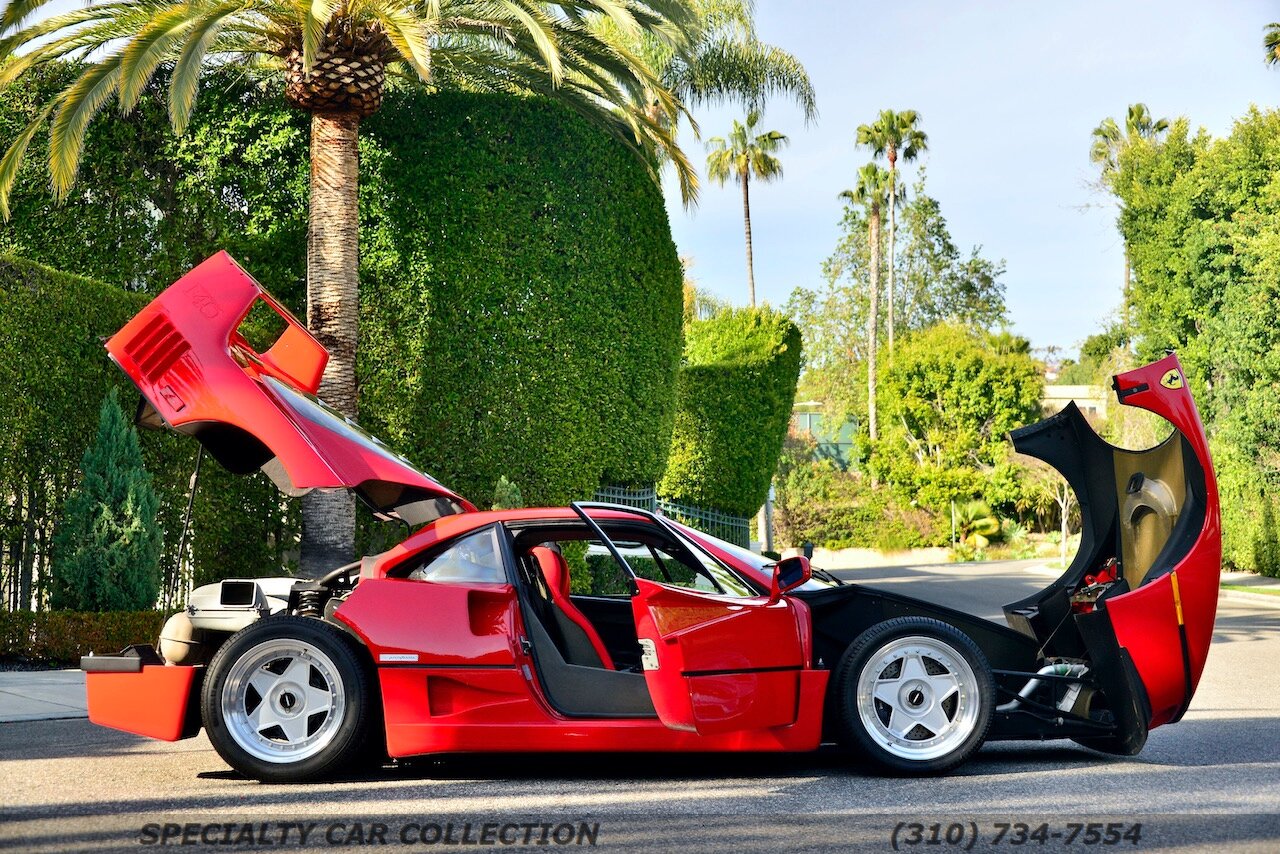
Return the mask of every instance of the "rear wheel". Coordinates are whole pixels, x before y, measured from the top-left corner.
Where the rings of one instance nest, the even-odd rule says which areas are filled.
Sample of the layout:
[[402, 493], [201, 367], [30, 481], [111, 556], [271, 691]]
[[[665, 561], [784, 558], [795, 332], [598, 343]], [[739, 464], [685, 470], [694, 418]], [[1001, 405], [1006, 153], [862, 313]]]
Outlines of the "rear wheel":
[[880, 769], [899, 774], [938, 774], [961, 764], [981, 746], [990, 726], [994, 701], [994, 680], [984, 654], [969, 637], [948, 624], [928, 618], [906, 617], [889, 620], [871, 627], [851, 644], [839, 666], [836, 685], [842, 741], [863, 751]]
[[373, 700], [368, 672], [352, 642], [339, 631], [316, 619], [285, 616], [258, 621], [230, 638], [215, 655], [203, 687], [202, 704], [203, 722], [215, 749], [228, 764], [249, 777], [270, 782], [297, 782], [331, 776], [347, 766], [363, 751], [372, 715], [370, 704]]

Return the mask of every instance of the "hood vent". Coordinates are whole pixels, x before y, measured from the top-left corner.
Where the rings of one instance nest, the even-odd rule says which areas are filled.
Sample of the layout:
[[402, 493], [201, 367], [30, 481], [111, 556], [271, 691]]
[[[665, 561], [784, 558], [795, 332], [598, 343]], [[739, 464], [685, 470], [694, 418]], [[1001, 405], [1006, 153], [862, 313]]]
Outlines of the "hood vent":
[[161, 379], [178, 360], [189, 351], [190, 347], [180, 334], [163, 314], [156, 314], [124, 351], [132, 358], [148, 381], [154, 383]]

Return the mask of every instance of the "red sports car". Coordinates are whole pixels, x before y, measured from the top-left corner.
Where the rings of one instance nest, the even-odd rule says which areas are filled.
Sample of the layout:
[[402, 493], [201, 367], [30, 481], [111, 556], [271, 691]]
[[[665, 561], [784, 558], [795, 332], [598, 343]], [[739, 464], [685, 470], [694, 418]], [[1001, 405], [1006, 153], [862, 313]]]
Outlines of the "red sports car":
[[[481, 512], [314, 397], [328, 355], [312, 336], [226, 254], [212, 257], [164, 292], [107, 343], [108, 352], [143, 393], [139, 419], [190, 435], [232, 472], [265, 471], [291, 496], [313, 489], [350, 488], [376, 512], [421, 528], [399, 546], [310, 582], [290, 578], [229, 580], [200, 589], [166, 626], [160, 644], [84, 659], [91, 721], [168, 741], [195, 736], [203, 725], [218, 753], [238, 771], [260, 780], [293, 781], [327, 777], [357, 759], [480, 751], [810, 751], [829, 741], [852, 746], [890, 773], [941, 773], [963, 762], [987, 739], [1070, 738], [1102, 751], [1131, 755], [1141, 749], [1151, 728], [1177, 721], [1186, 711], [1205, 663], [1215, 616], [1221, 553], [1218, 496], [1204, 431], [1175, 356], [1114, 377], [1118, 402], [1160, 414], [1174, 427], [1168, 440], [1145, 452], [1117, 449], [1098, 437], [1075, 406], [1011, 435], [1015, 448], [1055, 466], [1079, 497], [1084, 530], [1076, 558], [1063, 575], [1034, 596], [1006, 607], [1007, 625], [837, 579], [797, 557], [775, 563], [646, 511], [602, 504]], [[286, 328], [272, 347], [258, 353], [237, 330], [260, 301], [281, 315]]]

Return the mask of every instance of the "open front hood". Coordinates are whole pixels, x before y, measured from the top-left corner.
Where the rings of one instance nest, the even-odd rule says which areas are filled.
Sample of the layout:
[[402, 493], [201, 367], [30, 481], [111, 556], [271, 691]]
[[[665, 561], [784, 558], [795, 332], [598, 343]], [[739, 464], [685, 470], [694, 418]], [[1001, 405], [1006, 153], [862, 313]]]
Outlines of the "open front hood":
[[[348, 488], [381, 514], [418, 526], [441, 516], [477, 509], [315, 397], [329, 354], [318, 341], [225, 252], [220, 252], [171, 285], [107, 342], [106, 348], [147, 400], [140, 421], [153, 424], [158, 421], [179, 432], [194, 436], [228, 471], [243, 474], [264, 470], [282, 491], [297, 496], [314, 489]], [[286, 329], [266, 352], [257, 352], [237, 330], [259, 300], [278, 314]]]

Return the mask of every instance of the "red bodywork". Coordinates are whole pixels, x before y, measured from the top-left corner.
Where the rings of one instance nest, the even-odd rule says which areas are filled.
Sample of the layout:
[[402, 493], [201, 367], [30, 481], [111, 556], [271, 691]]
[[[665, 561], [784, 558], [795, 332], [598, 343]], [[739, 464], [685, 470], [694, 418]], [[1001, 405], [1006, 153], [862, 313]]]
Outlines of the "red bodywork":
[[[340, 417], [317, 409], [313, 398], [328, 356], [311, 335], [224, 253], [211, 258], [160, 295], [110, 341], [106, 347], [169, 427], [194, 435], [226, 466], [246, 473], [262, 466], [286, 489], [351, 488], [382, 513], [432, 522], [392, 550], [364, 561], [360, 581], [332, 614], [364, 643], [377, 670], [390, 756], [462, 751], [813, 750], [822, 739], [829, 670], [816, 659], [814, 617], [804, 598], [770, 596], [768, 570], [687, 529], [685, 533], [713, 556], [753, 583], [761, 595], [735, 598], [639, 579], [630, 603], [637, 636], [656, 660], [643, 673], [657, 717], [583, 718], [558, 713], [540, 678], [519, 593], [512, 583], [415, 580], [396, 576], [410, 563], [488, 525], [578, 524], [573, 508], [552, 508], [481, 512]], [[1177, 718], [1201, 673], [1212, 633], [1221, 555], [1217, 492], [1202, 426], [1175, 359], [1170, 358], [1116, 378], [1123, 403], [1148, 409], [1168, 419], [1187, 438], [1206, 472], [1208, 495], [1203, 531], [1172, 572], [1104, 603], [1120, 647], [1128, 651], [1150, 702], [1152, 727]], [[137, 673], [91, 673], [87, 683], [93, 721], [165, 740], [193, 734], [184, 722], [197, 692], [199, 667], [147, 666]], [[281, 316], [287, 329], [265, 353], [256, 352], [237, 329], [258, 300]], [[637, 519], [624, 510], [592, 508], [589, 517], [602, 525]], [[1179, 386], [1160, 382], [1178, 370]]]
[[[655, 639], [663, 663], [659, 670], [645, 673], [659, 718], [617, 719], [570, 718], [557, 713], [536, 680], [534, 659], [518, 642], [527, 635], [512, 584], [458, 584], [388, 578], [386, 573], [443, 544], [498, 522], [573, 522], [577, 518], [569, 508], [533, 508], [472, 513], [444, 518], [389, 551], [366, 562], [360, 583], [334, 615], [358, 634], [376, 661], [416, 656], [413, 664], [379, 668], [389, 753], [392, 757], [455, 751], [728, 750], [801, 751], [815, 749], [820, 743], [827, 671], [813, 670], [808, 612], [803, 602], [789, 598], [770, 605], [767, 596], [744, 599], [713, 596], [640, 580], [641, 593], [632, 600], [639, 636]], [[591, 511], [599, 521], [629, 519], [624, 511]]]
[[[1188, 552], [1171, 571], [1126, 594], [1110, 598], [1106, 605], [1119, 645], [1128, 651], [1144, 684], [1152, 710], [1151, 728], [1177, 719], [1189, 703], [1203, 671], [1213, 633], [1220, 580], [1222, 554], [1219, 497], [1206, 438], [1200, 418], [1176, 356], [1171, 355], [1155, 363], [1115, 376], [1115, 388], [1124, 403], [1151, 411], [1172, 423], [1191, 445], [1205, 472], [1206, 507], [1202, 529]], [[1168, 378], [1177, 375], [1176, 388], [1170, 388]]]
[[[437, 510], [419, 521], [447, 513], [476, 509], [338, 415], [308, 401], [318, 388], [329, 355], [302, 325], [224, 252], [207, 259], [155, 299], [106, 343], [107, 350], [169, 427], [195, 436], [230, 470], [245, 474], [265, 465], [284, 491], [297, 495], [314, 488], [351, 488], [382, 513], [394, 515], [421, 499]], [[283, 332], [266, 352], [256, 352], [239, 330], [254, 305], [261, 300], [286, 324]]]

